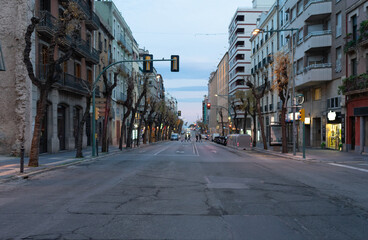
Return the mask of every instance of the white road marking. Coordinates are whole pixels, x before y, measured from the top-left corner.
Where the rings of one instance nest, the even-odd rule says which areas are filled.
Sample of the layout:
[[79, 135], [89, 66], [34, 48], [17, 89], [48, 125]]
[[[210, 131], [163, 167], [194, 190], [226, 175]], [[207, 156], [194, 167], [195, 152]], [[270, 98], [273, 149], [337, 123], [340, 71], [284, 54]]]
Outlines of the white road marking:
[[166, 147], [162, 149], [153, 155], [157, 155], [162, 152], [169, 148], [170, 147]]
[[368, 174], [368, 169], [364, 169], [350, 166], [346, 165], [339, 164], [333, 163], [327, 163], [334, 166], [342, 167], [346, 168], [360, 171], [365, 172], [367, 172]]

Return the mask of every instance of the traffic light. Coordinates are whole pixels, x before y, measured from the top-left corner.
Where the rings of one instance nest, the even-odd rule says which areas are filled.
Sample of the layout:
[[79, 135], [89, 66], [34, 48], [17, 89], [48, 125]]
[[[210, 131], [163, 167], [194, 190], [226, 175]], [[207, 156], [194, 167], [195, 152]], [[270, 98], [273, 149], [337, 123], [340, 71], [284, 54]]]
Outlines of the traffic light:
[[207, 109], [210, 109], [211, 107], [211, 103], [207, 103]]
[[144, 54], [146, 55], [143, 55], [143, 61], [144, 59], [143, 66], [143, 72], [146, 73], [152, 73], [153, 71], [153, 55], [148, 54]]
[[181, 111], [179, 109], [178, 114], [178, 116], [181, 116]]
[[171, 55], [171, 72], [179, 72], [179, 55]]
[[95, 107], [95, 120], [98, 120], [99, 118], [99, 108]]
[[305, 120], [305, 109], [300, 109], [299, 111], [300, 115], [300, 119], [303, 123]]

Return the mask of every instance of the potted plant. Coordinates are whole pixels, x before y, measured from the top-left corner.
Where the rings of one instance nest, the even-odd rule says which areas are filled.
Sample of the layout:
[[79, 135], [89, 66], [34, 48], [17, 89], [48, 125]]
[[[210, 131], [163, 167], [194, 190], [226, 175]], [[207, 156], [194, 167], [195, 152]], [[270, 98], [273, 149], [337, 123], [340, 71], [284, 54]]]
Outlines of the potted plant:
[[321, 144], [321, 148], [324, 149], [326, 145], [325, 142], [322, 142]]
[[341, 142], [339, 145], [339, 151], [342, 151], [343, 149], [343, 144]]

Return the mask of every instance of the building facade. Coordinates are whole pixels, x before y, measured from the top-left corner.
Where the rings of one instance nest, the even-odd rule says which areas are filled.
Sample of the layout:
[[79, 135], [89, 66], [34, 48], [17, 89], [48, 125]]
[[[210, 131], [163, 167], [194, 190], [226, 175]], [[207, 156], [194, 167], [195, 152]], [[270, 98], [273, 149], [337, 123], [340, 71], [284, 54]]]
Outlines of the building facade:
[[368, 1], [346, 0], [346, 11], [341, 11], [343, 27], [347, 34], [346, 43], [343, 50], [346, 55], [346, 62], [342, 67], [345, 71], [346, 78], [343, 82], [346, 109], [345, 120], [346, 124], [345, 129], [346, 130], [345, 137], [346, 150], [350, 150], [358, 152], [368, 152], [368, 96], [367, 92], [368, 70]]
[[[236, 99], [235, 94], [238, 91], [245, 91], [249, 88], [245, 85], [246, 79], [251, 76], [251, 64], [250, 59], [252, 50], [250, 41], [251, 33], [256, 26], [257, 19], [262, 12], [267, 11], [271, 5], [270, 1], [262, 1], [262, 8], [258, 6], [258, 2], [253, 0], [253, 8], [238, 8], [235, 13], [231, 21], [228, 29], [229, 37], [229, 48], [228, 52], [229, 56], [229, 94], [232, 100], [240, 104], [240, 101]], [[244, 119], [244, 111], [238, 110], [237, 111], [238, 126], [246, 126], [246, 119]], [[246, 129], [240, 129], [240, 133], [246, 132]], [[232, 118], [234, 117], [234, 113], [232, 113]]]
[[[259, 17], [256, 28], [264, 30], [264, 32], [250, 38], [252, 51], [251, 60], [251, 71], [252, 77], [251, 79], [259, 89], [263, 89], [265, 86], [265, 93], [261, 100], [261, 111], [263, 115], [263, 119], [265, 128], [266, 140], [268, 144], [270, 141], [270, 126], [280, 124], [280, 118], [281, 104], [277, 92], [272, 89], [274, 83], [273, 76], [273, 67], [274, 55], [277, 51], [278, 41], [278, 34], [271, 31], [278, 29], [278, 1], [270, 9], [268, 12], [263, 12]], [[260, 140], [260, 128], [257, 122], [257, 140]]]
[[[47, 1], [39, 0], [30, 3], [32, 8], [22, 5], [18, 7], [19, 4], [14, 2], [7, 4], [13, 4], [13, 9], [19, 9], [14, 16], [19, 16], [21, 10], [23, 15], [17, 20], [19, 25], [20, 35], [15, 38], [21, 44], [15, 44], [20, 48], [24, 48], [24, 38], [25, 28], [30, 22], [30, 16], [33, 15], [40, 18], [40, 22], [36, 27], [33, 42], [31, 56], [36, 77], [41, 80], [45, 79], [48, 67], [48, 62], [47, 51], [51, 43], [51, 38], [57, 29], [59, 17], [63, 14], [68, 3], [72, 2], [76, 4], [78, 10], [84, 19], [81, 23], [79, 34], [75, 42], [77, 46], [76, 50], [71, 58], [63, 64], [62, 69], [63, 70], [61, 78], [54, 84], [52, 89], [48, 96], [48, 104], [44, 120], [42, 124], [40, 144], [40, 153], [47, 152], [53, 153], [62, 150], [69, 150], [75, 148], [78, 125], [86, 106], [87, 82], [92, 82], [94, 74], [94, 67], [99, 61], [99, 54], [94, 45], [94, 33], [99, 27], [100, 22], [98, 17], [94, 12], [94, 1], [90, 0], [76, 1], [65, 1], [61, 2], [56, 0]], [[16, 100], [18, 97], [10, 96], [21, 108], [21, 112], [19, 118], [24, 129], [24, 134], [26, 153], [29, 149], [34, 127], [34, 118], [36, 114], [36, 107], [39, 93], [37, 88], [33, 86], [25, 73], [25, 68], [22, 59], [16, 63], [20, 68], [18, 74], [13, 75], [17, 80], [22, 81], [20, 88], [24, 96], [22, 101]], [[71, 44], [73, 40], [68, 36], [65, 41], [59, 44], [54, 57], [62, 56]], [[83, 144], [85, 147], [88, 143], [87, 140], [91, 134], [88, 126], [83, 131], [84, 133]], [[2, 32], [12, 35], [17, 28], [13, 28]], [[13, 148], [13, 152], [18, 150], [8, 143], [4, 151]], [[10, 64], [10, 75], [13, 70], [12, 64]], [[27, 97], [29, 101], [28, 104], [23, 102]], [[18, 54], [15, 52], [10, 52], [7, 54]], [[18, 137], [11, 137], [9, 139], [15, 139]], [[4, 48], [10, 48], [10, 44]], [[1, 9], [7, 11], [5, 7]]]

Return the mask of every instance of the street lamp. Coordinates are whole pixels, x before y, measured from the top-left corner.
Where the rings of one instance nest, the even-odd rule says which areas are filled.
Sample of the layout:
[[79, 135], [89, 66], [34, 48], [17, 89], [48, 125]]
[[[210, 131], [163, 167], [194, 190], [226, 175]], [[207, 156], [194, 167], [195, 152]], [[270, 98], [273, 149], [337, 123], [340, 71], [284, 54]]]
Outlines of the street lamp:
[[293, 36], [293, 32], [296, 31], [298, 36], [299, 29], [297, 28], [284, 29], [278, 30], [274, 30], [270, 31], [262, 29], [257, 28], [253, 30], [252, 34], [253, 36], [257, 36], [260, 32], [264, 33], [265, 32], [271, 32], [269, 33], [278, 32], [291, 31], [291, 48], [292, 54], [291, 58], [292, 66], [291, 76], [292, 80], [292, 99], [293, 119], [293, 132], [292, 136], [293, 144], [293, 155], [296, 155], [296, 140], [295, 138], [296, 134], [295, 115], [296, 110], [295, 97], [295, 87], [294, 68], [294, 49]]
[[0, 45], [0, 71], [5, 71], [6, 69], [5, 68], [5, 64], [2, 51], [1, 46], [1, 42]]

